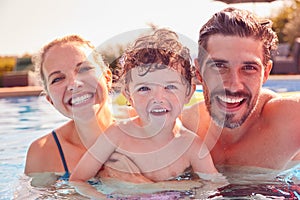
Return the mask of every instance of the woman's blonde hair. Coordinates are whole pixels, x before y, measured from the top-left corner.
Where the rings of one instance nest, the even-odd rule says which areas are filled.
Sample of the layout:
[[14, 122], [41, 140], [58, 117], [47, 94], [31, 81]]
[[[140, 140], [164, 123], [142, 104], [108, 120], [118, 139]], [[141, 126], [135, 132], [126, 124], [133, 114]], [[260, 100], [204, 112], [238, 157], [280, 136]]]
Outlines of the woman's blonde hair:
[[107, 67], [104, 62], [101, 55], [95, 48], [90, 41], [83, 39], [81, 36], [77, 35], [70, 35], [60, 38], [58, 38], [45, 45], [39, 52], [32, 57], [32, 61], [33, 61], [35, 67], [35, 71], [40, 80], [41, 84], [43, 85], [45, 90], [47, 91], [46, 82], [43, 70], [43, 65], [45, 57], [49, 50], [53, 47], [57, 45], [59, 45], [71, 43], [75, 43], [75, 44], [92, 50], [92, 55], [95, 62], [101, 69], [107, 69]]

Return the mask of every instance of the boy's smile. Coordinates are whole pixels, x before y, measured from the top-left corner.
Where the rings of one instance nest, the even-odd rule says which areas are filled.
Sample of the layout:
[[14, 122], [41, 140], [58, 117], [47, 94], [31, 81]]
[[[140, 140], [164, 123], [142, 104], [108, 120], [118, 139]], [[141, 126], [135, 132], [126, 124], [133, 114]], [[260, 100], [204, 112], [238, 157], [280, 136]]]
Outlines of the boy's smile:
[[[174, 123], [177, 117], [181, 112], [185, 103], [189, 101], [189, 99], [186, 94], [187, 92], [187, 85], [183, 83], [181, 74], [175, 70], [169, 68], [161, 69], [157, 69], [146, 74], [142, 76], [138, 75], [139, 71], [137, 68], [133, 68], [131, 72], [132, 81], [129, 82], [128, 87], [130, 95], [130, 100], [133, 106], [138, 113], [144, 125], [149, 123], [156, 119], [161, 121], [162, 119], [166, 123]], [[161, 76], [163, 73], [163, 77]]]

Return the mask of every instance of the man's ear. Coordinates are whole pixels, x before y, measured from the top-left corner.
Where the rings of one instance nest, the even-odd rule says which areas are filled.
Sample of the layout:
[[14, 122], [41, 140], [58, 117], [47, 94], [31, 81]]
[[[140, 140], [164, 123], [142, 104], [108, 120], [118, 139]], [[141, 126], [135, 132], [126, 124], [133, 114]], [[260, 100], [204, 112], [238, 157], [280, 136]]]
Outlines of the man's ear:
[[51, 98], [47, 93], [46, 95], [46, 99], [49, 103], [53, 105], [53, 102]]
[[269, 60], [266, 67], [265, 68], [263, 76], [263, 83], [265, 83], [267, 81], [271, 71], [273, 64], [272, 60]]
[[195, 75], [197, 79], [198, 79], [201, 84], [203, 81], [200, 71], [200, 65], [197, 58], [195, 60], [194, 58], [195, 68]]

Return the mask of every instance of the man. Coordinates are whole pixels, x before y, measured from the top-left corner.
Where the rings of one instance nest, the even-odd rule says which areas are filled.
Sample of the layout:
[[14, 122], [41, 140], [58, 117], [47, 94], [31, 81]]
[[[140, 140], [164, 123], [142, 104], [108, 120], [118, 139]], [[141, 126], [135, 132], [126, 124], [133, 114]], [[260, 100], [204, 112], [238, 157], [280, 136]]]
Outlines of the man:
[[196, 132], [206, 143], [211, 152], [215, 164], [219, 170], [223, 171], [221, 167], [226, 165], [235, 166], [251, 166], [274, 169], [285, 169], [292, 160], [296, 160], [300, 150], [300, 96], [282, 98], [280, 95], [262, 88], [263, 83], [267, 80], [272, 67], [270, 56], [271, 50], [276, 48], [277, 40], [276, 32], [272, 31], [270, 21], [260, 20], [250, 13], [245, 11], [233, 8], [228, 8], [215, 14], [201, 29], [198, 43], [199, 47], [198, 57], [195, 61], [197, 77], [202, 84], [205, 101], [186, 109], [183, 114], [183, 122], [186, 127]]

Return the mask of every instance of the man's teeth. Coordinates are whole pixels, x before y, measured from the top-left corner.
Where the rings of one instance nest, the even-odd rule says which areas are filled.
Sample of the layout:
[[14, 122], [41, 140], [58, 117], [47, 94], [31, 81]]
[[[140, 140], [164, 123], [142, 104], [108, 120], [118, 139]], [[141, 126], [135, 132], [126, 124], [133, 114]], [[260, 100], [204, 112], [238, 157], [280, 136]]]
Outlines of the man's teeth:
[[239, 103], [244, 100], [242, 99], [244, 98], [238, 98], [236, 97], [232, 98], [225, 96], [218, 96], [218, 98], [222, 101], [226, 103]]
[[72, 98], [71, 104], [74, 105], [80, 104], [86, 101], [92, 97], [92, 95], [90, 94], [85, 94], [85, 95], [74, 98]]
[[167, 112], [167, 109], [155, 109], [150, 111], [153, 113], [158, 113]]

